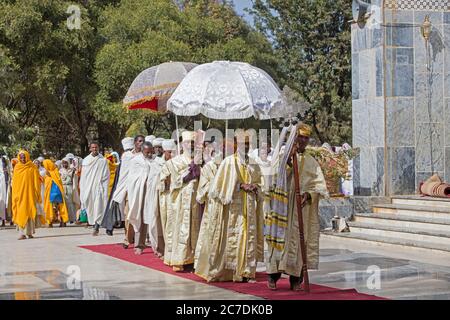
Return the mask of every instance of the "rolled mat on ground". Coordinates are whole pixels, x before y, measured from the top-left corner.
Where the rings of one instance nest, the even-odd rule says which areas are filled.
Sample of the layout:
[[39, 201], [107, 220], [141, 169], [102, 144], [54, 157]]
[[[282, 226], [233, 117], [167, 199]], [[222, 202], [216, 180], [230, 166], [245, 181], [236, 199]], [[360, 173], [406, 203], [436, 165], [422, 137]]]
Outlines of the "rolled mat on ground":
[[424, 182], [421, 182], [419, 187], [419, 191], [421, 195], [435, 197], [442, 197], [446, 198], [450, 197], [450, 184], [443, 182], [441, 178], [436, 174], [432, 176]]
[[267, 288], [267, 277], [265, 273], [257, 272], [256, 283], [215, 282], [208, 283], [193, 273], [189, 272], [174, 272], [171, 267], [167, 266], [157, 257], [153, 253], [151, 249], [147, 248], [142, 255], [135, 255], [133, 249], [123, 249], [122, 244], [105, 244], [103, 245], [97, 245], [79, 246], [82, 248], [142, 266], [190, 280], [225, 289], [244, 294], [248, 294], [270, 300], [387, 300], [384, 298], [357, 292], [355, 289], [341, 289], [313, 284], [310, 285], [310, 294], [302, 291], [296, 292], [289, 290], [289, 282], [287, 278], [280, 279], [277, 283], [278, 290], [273, 291]]

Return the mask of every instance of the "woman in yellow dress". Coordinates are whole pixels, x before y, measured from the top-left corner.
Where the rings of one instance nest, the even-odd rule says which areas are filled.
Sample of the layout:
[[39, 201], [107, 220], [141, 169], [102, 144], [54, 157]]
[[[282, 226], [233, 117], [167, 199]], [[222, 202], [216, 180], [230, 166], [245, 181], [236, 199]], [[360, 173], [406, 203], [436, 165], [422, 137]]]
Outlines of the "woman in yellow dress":
[[[45, 178], [45, 188], [44, 205], [44, 209], [46, 216], [47, 223], [50, 228], [53, 227], [53, 223], [55, 216], [55, 211], [59, 212], [60, 227], [65, 227], [69, 219], [67, 207], [64, 197], [64, 190], [61, 179], [59, 171], [56, 165], [51, 161], [51, 160], [47, 159], [43, 161], [43, 167], [47, 170], [47, 175]], [[56, 185], [56, 186], [61, 194], [61, 198], [56, 202], [52, 203], [51, 194], [52, 184]]]
[[35, 233], [35, 222], [37, 211], [36, 204], [41, 200], [39, 174], [38, 170], [31, 160], [28, 152], [24, 150], [20, 150], [17, 158], [18, 160], [14, 167], [12, 179], [12, 209], [13, 221], [17, 226], [20, 235], [19, 240], [22, 240], [27, 238], [33, 238], [33, 234]]
[[108, 197], [109, 197], [114, 184], [116, 171], [120, 163], [120, 158], [117, 152], [112, 152], [109, 154], [105, 154], [105, 158], [108, 160], [108, 164], [110, 172], [110, 177], [108, 193]]

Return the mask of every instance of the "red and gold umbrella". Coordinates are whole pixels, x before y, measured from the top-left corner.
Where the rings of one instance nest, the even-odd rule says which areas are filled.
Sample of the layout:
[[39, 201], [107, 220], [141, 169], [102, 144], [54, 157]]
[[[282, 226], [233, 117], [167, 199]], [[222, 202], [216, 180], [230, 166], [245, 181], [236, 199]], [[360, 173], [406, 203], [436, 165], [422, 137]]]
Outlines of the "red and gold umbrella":
[[192, 70], [198, 64], [182, 62], [167, 62], [156, 66], [151, 67], [141, 72], [132, 83], [123, 101], [124, 105], [130, 110], [137, 109], [147, 109], [160, 112], [166, 112], [166, 107], [167, 101], [175, 90], [181, 81], [191, 69]]

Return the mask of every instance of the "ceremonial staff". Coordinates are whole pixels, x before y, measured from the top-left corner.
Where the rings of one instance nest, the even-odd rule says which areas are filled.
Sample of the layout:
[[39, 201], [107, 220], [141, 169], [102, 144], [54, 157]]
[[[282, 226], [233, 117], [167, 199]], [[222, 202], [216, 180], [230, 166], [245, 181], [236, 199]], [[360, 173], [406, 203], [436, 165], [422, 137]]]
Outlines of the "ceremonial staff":
[[302, 271], [304, 282], [304, 288], [305, 292], [309, 293], [310, 289], [309, 288], [309, 280], [307, 264], [307, 257], [304, 238], [304, 229], [302, 209], [303, 201], [302, 202], [300, 183], [300, 177], [298, 168], [297, 153], [296, 149], [292, 156], [292, 161], [294, 170], [295, 192], [297, 209], [299, 230], [300, 244], [302, 260]]

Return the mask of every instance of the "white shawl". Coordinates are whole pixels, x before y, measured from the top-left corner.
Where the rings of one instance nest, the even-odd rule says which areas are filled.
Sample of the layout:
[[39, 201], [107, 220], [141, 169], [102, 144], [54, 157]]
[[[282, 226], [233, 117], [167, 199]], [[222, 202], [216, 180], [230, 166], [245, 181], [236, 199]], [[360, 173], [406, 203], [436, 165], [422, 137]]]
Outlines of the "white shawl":
[[159, 207], [159, 178], [162, 168], [164, 162], [156, 159], [154, 160], [150, 160], [150, 169], [148, 175], [146, 186], [146, 191], [144, 209], [144, 223], [149, 225], [149, 233], [150, 243], [153, 249], [155, 250], [160, 247], [158, 241], [163, 238], [162, 232], [161, 228], [158, 228], [158, 224], [161, 224], [160, 218]]
[[141, 153], [130, 161], [129, 166], [129, 171], [127, 179], [127, 187], [129, 211], [127, 217], [128, 221], [132, 224], [136, 232], [138, 231], [142, 223], [148, 224], [150, 229], [150, 238], [153, 234], [157, 240], [156, 224], [156, 220], [158, 216], [158, 194], [157, 189], [161, 167], [160, 163], [159, 163], [153, 159], [148, 159]]
[[6, 178], [3, 171], [3, 164], [1, 158], [0, 161], [0, 219], [6, 220], [6, 210], [8, 202], [8, 196], [6, 184]]
[[86, 209], [88, 220], [90, 225], [101, 224], [107, 204], [108, 198], [109, 175], [110, 176], [107, 160], [100, 154], [95, 157], [90, 155], [83, 159], [80, 181], [80, 193], [81, 209]]
[[140, 153], [129, 161], [126, 182], [126, 191], [128, 199], [128, 213], [127, 218], [129, 222], [134, 228], [137, 233], [142, 223], [142, 217], [141, 213], [143, 208], [145, 196], [147, 178], [150, 170], [149, 162], [145, 158], [142, 153]]
[[138, 155], [142, 153], [134, 153], [131, 151], [127, 151], [122, 154], [121, 161], [119, 177], [114, 193], [112, 200], [120, 204], [124, 204], [126, 198], [127, 192], [128, 185], [127, 187], [127, 182], [130, 164], [131, 160]]

